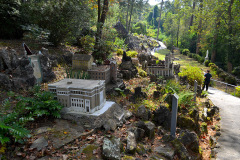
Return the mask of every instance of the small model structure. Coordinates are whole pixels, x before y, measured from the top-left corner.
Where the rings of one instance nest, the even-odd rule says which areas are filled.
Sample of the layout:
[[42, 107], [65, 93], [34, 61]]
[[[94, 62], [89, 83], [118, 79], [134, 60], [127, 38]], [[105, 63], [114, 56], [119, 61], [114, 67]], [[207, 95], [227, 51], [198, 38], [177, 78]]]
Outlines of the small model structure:
[[159, 64], [148, 66], [147, 67], [147, 73], [150, 74], [158, 76], [170, 77], [173, 76], [173, 66], [174, 68], [172, 60], [172, 54], [167, 54], [165, 57], [165, 61], [159, 61]]
[[89, 70], [88, 69], [88, 74], [89, 74], [91, 79], [98, 80], [105, 80], [105, 82], [106, 84], [110, 82], [110, 66], [108, 65], [103, 65], [99, 66], [96, 66]]
[[93, 57], [91, 55], [83, 54], [74, 54], [73, 58], [72, 59], [72, 68], [75, 69], [86, 70], [84, 71], [91, 69], [92, 69]]
[[96, 111], [102, 109], [106, 101], [105, 86], [105, 81], [103, 80], [94, 80], [72, 79], [64, 79], [60, 81], [52, 84], [48, 84], [49, 91], [56, 93], [58, 101], [64, 106], [64, 110], [67, 112], [77, 112], [90, 114], [95, 112]]

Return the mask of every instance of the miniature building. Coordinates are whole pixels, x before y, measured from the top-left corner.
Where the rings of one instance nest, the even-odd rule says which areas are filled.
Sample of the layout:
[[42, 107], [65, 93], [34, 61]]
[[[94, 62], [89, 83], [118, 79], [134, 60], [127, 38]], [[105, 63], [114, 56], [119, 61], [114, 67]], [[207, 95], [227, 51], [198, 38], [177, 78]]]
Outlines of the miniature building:
[[147, 66], [147, 73], [150, 74], [151, 74], [159, 76], [173, 76], [173, 69], [172, 56], [171, 54], [167, 54], [165, 57], [165, 62], [164, 60], [162, 64], [161, 62], [157, 65]]
[[106, 84], [110, 82], [110, 81], [115, 82], [117, 81], [117, 64], [115, 60], [114, 59], [110, 59], [109, 61], [109, 59], [105, 61], [105, 65], [96, 66], [92, 66], [92, 69], [87, 70], [89, 75], [90, 75], [91, 79], [98, 80], [105, 80], [105, 82]]
[[92, 68], [93, 58], [91, 55], [83, 54], [74, 54], [74, 55], [72, 59], [72, 68], [74, 69], [87, 70]]
[[88, 74], [89, 74], [91, 79], [98, 80], [105, 80], [105, 82], [106, 84], [110, 82], [110, 66], [108, 65], [100, 65], [102, 66], [98, 66], [91, 68], [93, 69], [88, 70]]
[[102, 80], [94, 80], [72, 79], [64, 79], [60, 81], [52, 84], [48, 84], [49, 91], [56, 93], [58, 101], [63, 105], [66, 112], [79, 112], [91, 114], [98, 110], [100, 110], [104, 105], [106, 101], [105, 86], [105, 82]]

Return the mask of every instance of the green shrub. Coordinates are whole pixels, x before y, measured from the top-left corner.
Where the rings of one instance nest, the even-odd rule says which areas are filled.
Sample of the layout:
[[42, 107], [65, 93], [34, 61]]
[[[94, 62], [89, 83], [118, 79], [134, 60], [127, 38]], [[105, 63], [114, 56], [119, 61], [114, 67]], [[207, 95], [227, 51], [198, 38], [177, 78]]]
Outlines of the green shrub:
[[137, 56], [138, 53], [135, 51], [128, 51], [126, 52], [127, 56], [133, 57], [132, 58]]
[[216, 71], [217, 71], [218, 67], [217, 65], [213, 63], [209, 63], [209, 66], [211, 70]]
[[118, 56], [121, 55], [123, 55], [123, 50], [122, 49], [118, 49], [116, 52]]
[[193, 58], [193, 53], [188, 53], [188, 55], [186, 55], [190, 58]]
[[231, 76], [227, 76], [225, 79], [226, 82], [233, 85], [236, 85], [236, 81], [237, 82], [235, 78]]
[[188, 66], [188, 67], [182, 70], [183, 71], [177, 74], [182, 77], [185, 76], [187, 76], [188, 82], [189, 84], [193, 86], [194, 85], [194, 81], [195, 79], [198, 83], [198, 85], [202, 85], [204, 79], [203, 74], [200, 68], [196, 67]]
[[23, 105], [25, 109], [25, 114], [30, 115], [33, 117], [52, 116], [58, 118], [60, 118], [61, 117], [60, 112], [63, 107], [58, 101], [54, 99], [54, 94], [50, 92], [45, 91], [43, 92], [37, 93], [36, 92], [35, 97], [18, 97], [19, 101], [20, 100], [17, 104], [17, 107], [21, 108]]
[[182, 52], [183, 55], [188, 55], [190, 53], [189, 49], [183, 49]]
[[204, 63], [204, 64], [207, 68], [208, 66], [211, 61], [210, 60], [206, 60]]
[[240, 97], [240, 86], [238, 86], [236, 87], [236, 91], [235, 95], [238, 97]]
[[179, 105], [182, 106], [187, 107], [192, 106], [196, 103], [193, 101], [194, 95], [194, 93], [193, 92], [185, 91], [186, 92], [182, 92], [178, 94], [179, 98], [178, 102], [179, 100]]
[[232, 74], [240, 78], [240, 66], [236, 67], [234, 67], [234, 71], [233, 69]]
[[94, 38], [88, 35], [81, 37], [78, 39], [77, 40], [77, 44], [81, 49], [81, 53], [84, 54], [88, 54], [92, 51], [93, 51], [94, 46], [94, 42], [95, 42]]
[[13, 112], [9, 114], [5, 114], [0, 112], [0, 144], [4, 145], [5, 144], [12, 141], [17, 142], [21, 140], [23, 138], [27, 136], [29, 137], [30, 135], [30, 131], [29, 131], [23, 126], [27, 123], [26, 122], [33, 120], [33, 118], [31, 117], [25, 117], [21, 115], [17, 112]]
[[201, 125], [201, 130], [202, 134], [208, 134], [207, 125], [207, 123], [203, 122]]
[[139, 75], [142, 77], [147, 77], [147, 72], [140, 68], [138, 70]]
[[216, 74], [219, 76], [223, 71], [221, 69], [217, 68], [216, 70]]
[[225, 79], [227, 76], [227, 74], [223, 72], [222, 71], [219, 75], [220, 78], [224, 81], [225, 81]]

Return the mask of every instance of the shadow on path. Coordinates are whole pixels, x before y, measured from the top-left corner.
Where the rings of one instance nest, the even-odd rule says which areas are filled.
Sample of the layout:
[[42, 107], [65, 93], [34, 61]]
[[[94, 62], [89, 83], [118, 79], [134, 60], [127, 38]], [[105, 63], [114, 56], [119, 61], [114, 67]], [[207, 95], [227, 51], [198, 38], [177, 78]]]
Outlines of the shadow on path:
[[221, 148], [217, 149], [218, 154], [217, 155], [217, 159], [222, 160], [235, 160], [240, 159], [240, 98], [235, 97], [229, 94], [211, 87], [209, 87], [208, 94], [209, 92], [208, 98], [212, 101], [214, 105], [218, 106], [220, 109], [221, 123], [220, 121], [221, 127], [221, 135], [218, 140], [218, 143], [220, 147]]

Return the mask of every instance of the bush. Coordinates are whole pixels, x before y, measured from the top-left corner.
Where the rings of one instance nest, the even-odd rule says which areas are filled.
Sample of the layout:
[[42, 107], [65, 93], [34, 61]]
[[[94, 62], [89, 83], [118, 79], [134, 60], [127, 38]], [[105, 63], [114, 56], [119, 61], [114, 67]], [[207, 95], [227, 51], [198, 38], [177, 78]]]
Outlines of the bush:
[[234, 71], [233, 69], [232, 74], [240, 78], [240, 66], [236, 67], [234, 67]]
[[212, 62], [210, 60], [206, 60], [204, 63], [205, 66], [208, 67], [210, 62]]
[[88, 35], [81, 37], [78, 39], [77, 40], [77, 44], [81, 49], [81, 53], [84, 54], [88, 54], [92, 51], [93, 51], [94, 46], [94, 42], [95, 42], [94, 38]]
[[133, 57], [132, 58], [137, 56], [138, 53], [135, 51], [128, 51], [126, 52], [127, 56]]
[[127, 49], [127, 45], [125, 44], [125, 40], [120, 38], [116, 37], [114, 42], [114, 46], [117, 48], [123, 49]]
[[234, 94], [238, 97], [240, 97], [240, 86], [237, 86], [236, 89], [236, 94]]
[[0, 3], [0, 37], [3, 38], [9, 39], [14, 38], [22, 38], [23, 32], [21, 25], [23, 25], [23, 19], [20, 13], [21, 13], [20, 11], [21, 3], [17, 0], [1, 0]]
[[141, 77], [147, 77], [147, 72], [143, 70], [140, 68], [138, 68], [138, 72]]
[[200, 68], [196, 67], [188, 66], [188, 67], [182, 70], [183, 71], [177, 74], [182, 77], [185, 76], [187, 76], [188, 82], [189, 84], [193, 86], [194, 85], [194, 81], [195, 79], [198, 83], [198, 85], [202, 85], [204, 78], [203, 74]]
[[190, 53], [189, 49], [183, 49], [182, 52], [183, 55], [188, 55]]
[[222, 71], [219, 75], [219, 79], [220, 77], [224, 82], [225, 80], [225, 79], [227, 76], [227, 74], [223, 72]]
[[118, 49], [116, 52], [118, 56], [121, 55], [123, 55], [123, 50], [122, 49]]
[[189, 53], [186, 55], [190, 58], [193, 58], [193, 53]]
[[211, 70], [216, 71], [217, 71], [218, 67], [217, 65], [213, 63], [209, 63], [209, 65], [207, 66], [209, 66]]
[[235, 78], [231, 76], [227, 76], [225, 79], [226, 82], [233, 85], [236, 85], [236, 81], [237, 82]]

